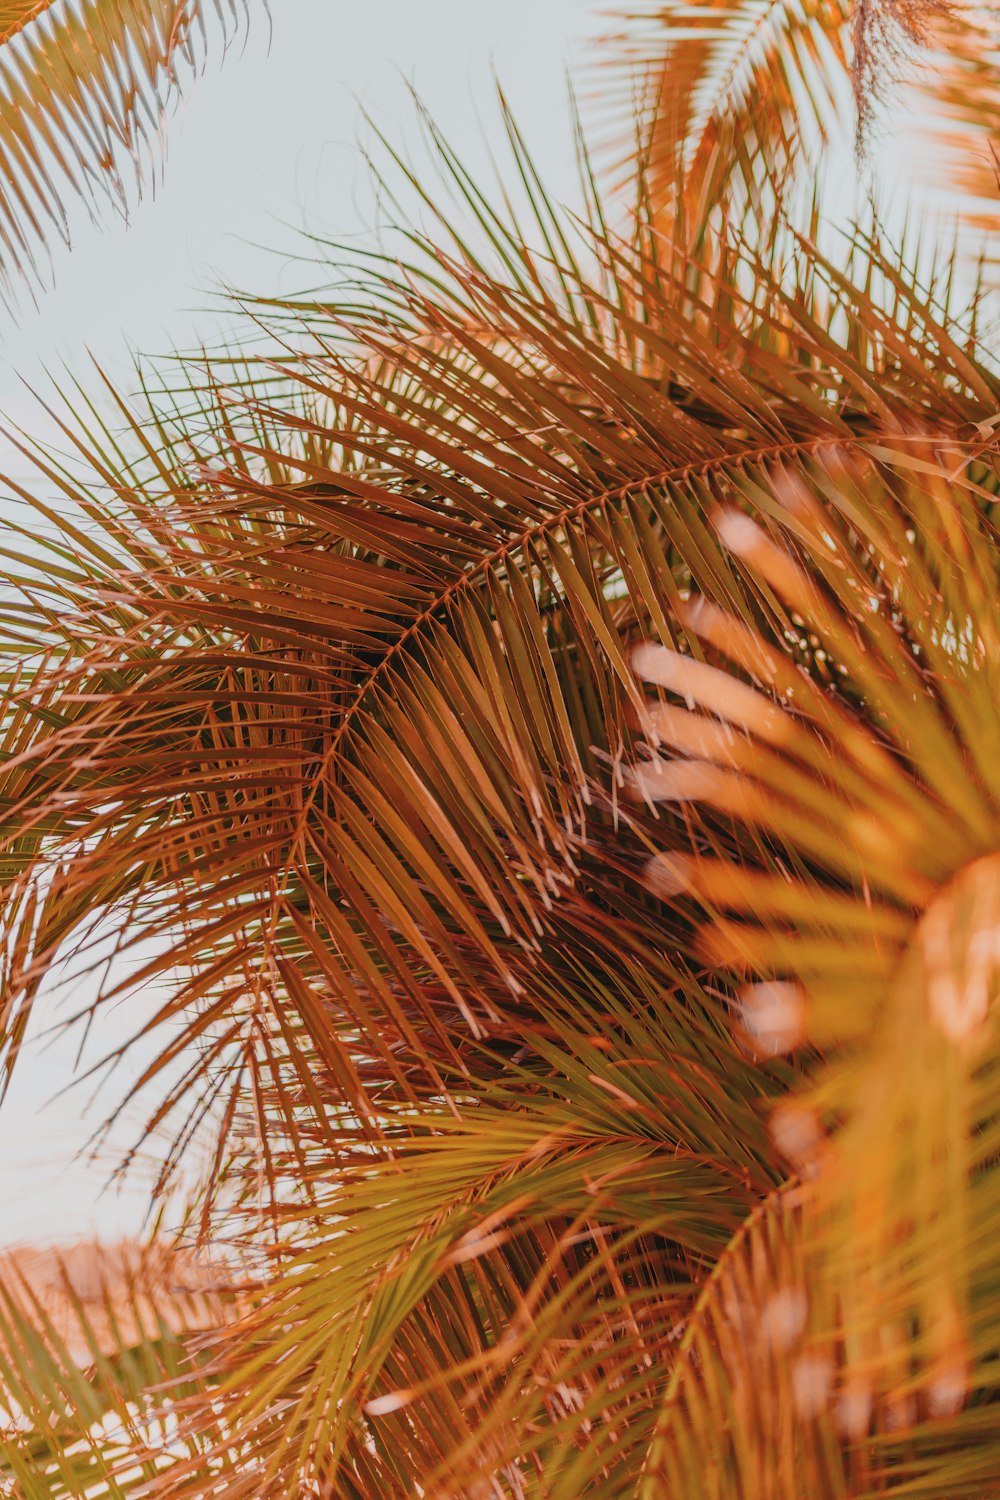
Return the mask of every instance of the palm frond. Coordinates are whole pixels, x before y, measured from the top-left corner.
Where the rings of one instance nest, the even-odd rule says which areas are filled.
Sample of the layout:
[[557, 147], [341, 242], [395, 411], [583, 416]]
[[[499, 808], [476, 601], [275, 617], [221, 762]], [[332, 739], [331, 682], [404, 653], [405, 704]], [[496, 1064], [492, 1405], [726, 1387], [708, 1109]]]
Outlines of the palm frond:
[[[963, 456], [926, 449], [918, 436], [907, 449], [881, 448], [872, 464], [835, 462], [811, 477], [776, 477], [771, 496], [757, 496], [751, 516], [729, 511], [719, 523], [729, 547], [787, 605], [796, 630], [783, 641], [763, 637], [708, 602], [691, 601], [680, 616], [718, 666], [652, 647], [639, 658], [640, 669], [689, 705], [651, 708], [649, 724], [658, 742], [681, 753], [637, 769], [637, 790], [647, 797], [703, 802], [769, 836], [766, 862], [746, 853], [737, 865], [689, 854], [656, 856], [647, 877], [665, 893], [689, 892], [712, 911], [702, 950], [743, 979], [733, 1015], [745, 1049], [762, 1059], [806, 1047], [798, 1086], [772, 1117], [773, 1139], [801, 1173], [805, 1239], [800, 1277], [807, 1356], [826, 1378], [817, 1418], [835, 1407], [858, 1414], [855, 1442], [876, 1419], [883, 1435], [865, 1461], [868, 1484], [823, 1493], [878, 1493], [890, 1433], [914, 1427], [919, 1450], [908, 1465], [913, 1493], [931, 1493], [964, 1442], [966, 1469], [948, 1480], [951, 1494], [978, 1494], [993, 1456], [981, 1455], [983, 1402], [993, 1397], [992, 1253], [996, 1230], [994, 1118], [998, 791], [993, 743], [997, 616], [993, 488], [983, 489]], [[789, 1469], [788, 1495], [805, 1482], [805, 1471]], [[808, 1434], [782, 1450], [805, 1455]], [[755, 1493], [746, 1473], [733, 1493]], [[805, 665], [822, 663], [820, 681]]]
[[604, 106], [609, 136], [622, 135], [620, 120], [624, 113], [635, 138], [648, 188], [664, 225], [674, 213], [687, 235], [698, 235], [707, 216], [723, 207], [727, 215], [767, 215], [767, 196], [776, 209], [797, 166], [815, 163], [819, 149], [844, 126], [844, 81], [850, 72], [848, 9], [837, 4], [785, 4], [778, 0], [751, 0], [735, 6], [724, 1], [706, 6], [653, 4], [629, 8], [623, 33], [613, 39], [610, 65], [613, 75]]
[[[282, 1217], [287, 1248], [259, 1302], [218, 1349], [215, 1390], [240, 1431], [251, 1433], [262, 1485], [288, 1489], [311, 1483], [364, 1495], [423, 1485], [433, 1493], [464, 1493], [499, 1483], [505, 1493], [612, 1494], [633, 1482], [659, 1405], [664, 1366], [700, 1265], [709, 1265], [766, 1179], [760, 1164], [767, 1144], [754, 1103], [755, 1071], [733, 1054], [728, 1072], [711, 1059], [719, 1025], [711, 999], [689, 982], [666, 997], [637, 936], [629, 975], [606, 954], [606, 984], [592, 947], [568, 992], [564, 943], [538, 974], [539, 1014], [515, 1055], [485, 1054], [455, 1118], [442, 1108], [385, 1115], [379, 1152], [363, 1134], [342, 1129], [336, 1155], [319, 1135], [305, 1151], [305, 1169], [316, 1190]], [[728, 1160], [710, 1100], [727, 1087], [743, 1121], [738, 1162]], [[179, 1465], [167, 1480], [167, 1493], [193, 1494], [197, 1482]], [[238, 1494], [246, 1476], [237, 1466], [217, 1492]], [[287, 1204], [304, 1166], [289, 1153]]]
[[[639, 1484], [668, 1414], [691, 1410], [670, 1383], [686, 1319], [709, 1326], [713, 1266], [739, 1262], [763, 1230], [739, 1231], [794, 1167], [804, 1179], [803, 1254], [818, 1281], [849, 1258], [854, 1196], [844, 1175], [810, 1177], [826, 1141], [852, 1141], [882, 1015], [893, 1015], [892, 969], [937, 893], [995, 838], [992, 670], [977, 683], [991, 618], [998, 381], [983, 350], [877, 238], [858, 233], [836, 261], [802, 238], [788, 264], [771, 265], [759, 244], [718, 235], [691, 264], [663, 255], [648, 216], [629, 240], [612, 235], [597, 203], [583, 225], [553, 209], [511, 131], [535, 224], [493, 209], [442, 143], [453, 200], [429, 237], [408, 224], [384, 252], [345, 260], [335, 288], [256, 309], [269, 341], [225, 360], [187, 363], [141, 418], [122, 400], [108, 419], [75, 391], [64, 460], [36, 454], [51, 504], [22, 489], [34, 524], [6, 533], [2, 815], [4, 1047], [7, 1066], [58, 962], [91, 963], [98, 927], [117, 931], [122, 962], [149, 940], [157, 955], [104, 987], [103, 999], [161, 985], [165, 1050], [136, 1086], [150, 1085], [181, 1052], [192, 1064], [151, 1117], [178, 1121], [167, 1169], [204, 1124], [217, 1130], [204, 1207], [258, 1249], [264, 1285], [213, 1348], [210, 1392], [185, 1410], [185, 1455], [157, 1450], [161, 1494], [322, 1493], [617, 1497]], [[885, 1263], [895, 1323], [916, 1324], [911, 1384], [926, 1404], [938, 1334], [923, 1272], [982, 1191], [947, 1288], [988, 1406], [990, 1172], [968, 1167], [978, 1136], [948, 1115], [947, 1152], [869, 1153], [874, 1183], [926, 1166], [909, 1249], [898, 1248], [898, 1193], [878, 1232], [898, 1249]], [[869, 1435], [871, 1484], [937, 1495], [953, 1432], [979, 1422], [967, 1473], [980, 1479], [993, 1445], [977, 1403], [943, 1426]], [[788, 1162], [773, 1111], [788, 1093], [814, 1131], [802, 1161]], [[983, 1104], [986, 1080], [959, 1049], [936, 1085]], [[810, 1337], [866, 1337], [863, 1297]], [[886, 1358], [869, 1369], [883, 1406], [907, 1388]], [[638, 643], [665, 691], [652, 709], [633, 669]], [[916, 1071], [897, 1069], [906, 1134]], [[791, 1063], [776, 1042], [811, 1046]]]
[[799, 227], [814, 223], [816, 178], [828, 147], [857, 133], [859, 149], [894, 174], [882, 122], [888, 117], [900, 156], [908, 161], [913, 191], [946, 222], [958, 217], [968, 230], [968, 253], [980, 256], [996, 226], [996, 174], [993, 156], [1000, 96], [997, 84], [997, 33], [993, 12], [975, 4], [896, 3], [892, 0], [860, 0], [857, 5], [760, 0], [699, 6], [653, 1], [625, 8], [622, 30], [610, 40], [610, 89], [601, 91], [609, 138], [620, 141], [628, 133], [631, 165], [637, 156], [664, 229], [671, 223], [683, 244], [697, 243], [712, 215], [746, 223], [767, 240], [787, 213]]
[[157, 161], [164, 120], [183, 74], [199, 66], [208, 44], [210, 24], [222, 31], [238, 24], [241, 0], [216, 0], [210, 7], [177, 0], [7, 0], [0, 8], [0, 282], [7, 297], [14, 293], [23, 274], [43, 275], [46, 240], [53, 235], [68, 240], [69, 231], [64, 206], [68, 194], [82, 195], [93, 211], [106, 199], [124, 210]]
[[[460, 260], [449, 266], [453, 312], [431, 282], [383, 280], [385, 303], [361, 325], [352, 307], [345, 330], [364, 354], [344, 350], [335, 313], [305, 351], [275, 350], [234, 394], [231, 369], [212, 374], [207, 394], [218, 451], [161, 454], [136, 431], [146, 473], [123, 471], [110, 439], [95, 453], [96, 491], [47, 466], [47, 477], [105, 533], [70, 530], [42, 564], [24, 554], [13, 563], [12, 643], [25, 657], [11, 681], [8, 757], [11, 878], [7, 987], [12, 1047], [39, 979], [76, 925], [117, 903], [134, 931], [170, 940], [135, 982], [151, 982], [178, 962], [196, 971], [163, 1012], [179, 1016], [207, 984], [250, 1008], [228, 1034], [234, 1057], [257, 1046], [262, 1001], [278, 974], [288, 1007], [332, 1066], [342, 1067], [328, 1018], [376, 1050], [405, 1098], [442, 1087], [464, 1044], [506, 1027], [559, 899], [572, 888], [601, 750], [615, 755], [641, 702], [620, 637], [621, 620], [653, 621], [670, 640], [669, 591], [694, 583], [746, 613], [752, 602], [704, 523], [705, 507], [743, 477], [766, 483], [773, 464], [871, 441], [883, 421], [938, 421], [948, 434], [981, 418], [994, 384], [915, 297], [902, 295], [893, 314], [860, 316], [840, 273], [817, 267], [858, 345], [834, 348], [806, 298], [774, 287], [766, 310], [744, 304], [747, 332], [732, 358], [724, 308], [696, 339], [675, 307], [676, 287], [655, 265], [617, 250], [611, 272], [641, 290], [653, 316], [647, 325], [608, 311], [607, 293], [577, 280], [574, 294], [594, 311], [592, 326], [543, 282], [536, 293]], [[397, 1056], [418, 1037], [433, 1065], [420, 1089]], [[30, 896], [14, 867], [21, 856], [35, 882], [38, 839], [46, 847], [46, 884]], [[797, 341], [803, 368], [792, 374], [771, 340]], [[920, 329], [939, 340], [933, 370], [921, 362]], [[372, 1101], [350, 1069], [353, 1106], [364, 1116]], [[38, 601], [48, 600], [49, 637], [39, 655]]]
[[105, 1500], [126, 1500], [149, 1484], [158, 1471], [157, 1449], [177, 1450], [176, 1419], [170, 1416], [170, 1405], [188, 1400], [202, 1387], [203, 1377], [189, 1347], [192, 1336], [218, 1327], [232, 1306], [230, 1274], [209, 1271], [190, 1257], [162, 1246], [83, 1244], [65, 1252], [16, 1251], [4, 1256], [0, 1312], [0, 1363], [4, 1405], [0, 1422], [0, 1490], [24, 1500], [75, 1500], [83, 1494]]

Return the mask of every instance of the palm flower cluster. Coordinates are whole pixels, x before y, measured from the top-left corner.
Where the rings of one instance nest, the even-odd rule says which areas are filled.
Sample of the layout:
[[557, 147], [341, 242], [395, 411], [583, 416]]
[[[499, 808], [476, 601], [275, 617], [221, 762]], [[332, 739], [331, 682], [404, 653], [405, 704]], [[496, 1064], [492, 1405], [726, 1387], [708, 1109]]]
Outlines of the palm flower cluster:
[[[429, 126], [444, 187], [378, 251], [338, 252], [330, 290], [253, 307], [256, 345], [185, 364], [136, 406], [75, 407], [60, 455], [42, 453], [4, 542], [0, 1019], [8, 1073], [52, 972], [116, 948], [97, 1008], [155, 992], [161, 1054], [134, 1083], [153, 1141], [168, 1133], [160, 1186], [196, 1148], [205, 1166], [184, 1235], [216, 1246], [211, 1272], [186, 1251], [170, 1276], [130, 1262], [129, 1293], [143, 1317], [96, 1316], [67, 1278], [57, 1327], [39, 1297], [0, 1300], [0, 1371], [16, 1393], [0, 1441], [0, 1482], [14, 1496], [499, 1500], [841, 1500], [1000, 1496], [996, 1374], [1000, 1337], [1000, 1123], [992, 1095], [1000, 1054], [1000, 573], [995, 532], [1000, 394], [980, 282], [969, 288], [966, 242], [926, 267], [892, 250], [874, 220], [828, 252], [804, 186], [820, 107], [801, 117], [822, 62], [832, 102], [850, 56], [846, 11], [752, 5], [640, 7], [620, 45], [658, 103], [641, 128], [625, 211], [583, 150], [580, 211], [553, 207], [513, 120], [504, 115], [523, 210], [495, 209]], [[987, 133], [1000, 93], [970, 38], [986, 21], [933, 13], [958, 36], [941, 108]]]

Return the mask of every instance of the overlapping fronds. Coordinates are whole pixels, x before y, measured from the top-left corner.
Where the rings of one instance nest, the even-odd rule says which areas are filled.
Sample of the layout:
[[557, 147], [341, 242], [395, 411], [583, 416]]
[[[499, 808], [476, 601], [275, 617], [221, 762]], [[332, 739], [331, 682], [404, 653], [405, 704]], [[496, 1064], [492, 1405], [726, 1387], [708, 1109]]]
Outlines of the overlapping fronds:
[[53, 235], [69, 237], [63, 205], [68, 194], [82, 194], [95, 210], [106, 197], [123, 209], [156, 162], [165, 116], [184, 72], [198, 66], [205, 52], [209, 21], [221, 31], [235, 27], [242, 10], [241, 0], [216, 0], [209, 6], [193, 0], [6, 0], [0, 7], [0, 283], [8, 294], [25, 273], [41, 274], [46, 241]]
[[0, 1418], [0, 1492], [20, 1500], [75, 1500], [84, 1495], [100, 1500], [124, 1500], [149, 1484], [167, 1457], [197, 1456], [188, 1444], [179, 1443], [168, 1405], [191, 1397], [204, 1383], [191, 1344], [192, 1337], [223, 1322], [233, 1301], [227, 1274], [163, 1246], [82, 1244], [63, 1253], [18, 1251], [4, 1256], [0, 1289], [0, 1374], [3, 1396]]
[[[937, 208], [946, 220], [957, 217], [977, 232], [968, 248], [978, 256], [983, 232], [995, 232], [997, 187], [993, 152], [1000, 118], [1000, 89], [997, 82], [998, 34], [995, 13], [987, 6], [926, 0], [859, 0], [855, 6], [836, 0], [750, 0], [697, 5], [651, 1], [628, 7], [625, 28], [611, 43], [611, 64], [602, 58], [599, 88], [611, 138], [636, 144], [662, 225], [673, 223], [685, 243], [698, 243], [706, 217], [723, 211], [731, 220], [751, 219], [758, 234], [774, 234], [775, 220], [788, 211], [799, 223], [812, 206], [818, 172], [828, 146], [856, 134], [874, 166], [883, 158], [890, 183], [907, 157], [914, 188], [938, 189]], [[885, 111], [893, 125], [880, 135], [880, 122]], [[611, 89], [603, 82], [610, 65]]]
[[[789, 613], [784, 639], [765, 636], [707, 600], [690, 600], [679, 610], [699, 657], [652, 647], [640, 652], [638, 668], [687, 706], [666, 701], [648, 711], [648, 731], [665, 751], [633, 774], [642, 796], [705, 806], [706, 841], [653, 857], [646, 878], [672, 900], [688, 898], [712, 912], [700, 948], [742, 982], [733, 1000], [734, 1027], [748, 1053], [762, 1059], [801, 1050], [801, 1076], [771, 1116], [771, 1138], [803, 1181], [798, 1194], [802, 1241], [794, 1270], [769, 1275], [746, 1315], [762, 1336], [782, 1313], [781, 1337], [754, 1380], [753, 1405], [727, 1417], [735, 1345], [727, 1345], [726, 1278], [710, 1332], [698, 1329], [699, 1367], [677, 1372], [651, 1474], [677, 1475], [699, 1441], [716, 1496], [761, 1494], [755, 1412], [792, 1423], [771, 1494], [982, 1493], [997, 1471], [989, 1428], [999, 1324], [995, 1299], [997, 1030], [997, 857], [1000, 805], [995, 753], [998, 615], [993, 488], [966, 455], [923, 434], [873, 452], [868, 463], [840, 456], [794, 474], [778, 472], [748, 513], [728, 510], [717, 521], [728, 548]], [[718, 857], [709, 843], [715, 813], [744, 825], [761, 852]], [[839, 1436], [855, 1454], [843, 1472], [827, 1468]]]
[[[738, 1347], [719, 1350], [719, 1381], [701, 1383], [721, 1323], [718, 1287], [768, 1231], [790, 1170], [803, 1177], [801, 1280], [852, 1288], [827, 1317], [822, 1296], [786, 1307], [802, 1345], [781, 1380], [848, 1393], [880, 1414], [915, 1402], [902, 1449], [881, 1417], [850, 1452], [823, 1402], [810, 1417], [802, 1494], [936, 1493], [960, 1442], [970, 1498], [994, 1456], [988, 1421], [992, 1209], [986, 1064], [959, 1043], [935, 1077], [941, 1151], [912, 1125], [923, 1059], [942, 1044], [927, 1013], [919, 1051], [896, 1067], [887, 1056], [913, 987], [891, 984], [899, 955], [935, 949], [933, 899], [995, 841], [990, 653], [996, 380], [974, 342], [879, 244], [857, 235], [845, 269], [802, 240], [787, 266], [720, 239], [699, 265], [664, 264], [648, 222], [628, 242], [553, 212], [514, 131], [516, 162], [537, 218], [531, 227], [492, 212], [445, 149], [451, 184], [479, 216], [467, 234], [447, 211], [448, 244], [412, 232], [320, 297], [257, 307], [271, 334], [263, 353], [186, 368], [172, 406], [161, 392], [118, 438], [93, 415], [65, 426], [76, 459], [38, 459], [51, 504], [22, 492], [32, 518], [5, 546], [3, 1033], [8, 1067], [52, 965], [117, 929], [120, 963], [151, 940], [156, 956], [104, 986], [104, 1001], [138, 984], [162, 988], [163, 1060], [191, 1060], [149, 1122], [174, 1121], [175, 1154], [206, 1128], [217, 1133], [203, 1211], [265, 1256], [260, 1287], [211, 1353], [212, 1391], [181, 1410], [183, 1451], [157, 1450], [161, 1494], [617, 1497], [658, 1482], [695, 1431], [715, 1432], [718, 1475], [760, 1475], [762, 1435], [721, 1414]], [[869, 1150], [869, 1090], [887, 1071], [895, 1091], [891, 1142]], [[961, 1349], [978, 1400], [932, 1405]], [[686, 702], [648, 707], [636, 664]], [[874, 1307], [896, 1333], [895, 1364], [870, 1329]], [[641, 757], [636, 732], [682, 757]], [[804, 1035], [805, 1063], [781, 1055]]]
[[[713, 1006], [697, 989], [639, 969], [604, 973], [595, 964], [578, 978], [571, 1016], [564, 972], [541, 970], [539, 1015], [498, 1077], [495, 1060], [455, 1120], [440, 1108], [386, 1123], [390, 1148], [375, 1154], [364, 1140], [343, 1140], [334, 1174], [324, 1144], [305, 1154], [317, 1192], [284, 1223], [292, 1247], [260, 1302], [220, 1349], [217, 1390], [240, 1433], [251, 1434], [261, 1493], [292, 1492], [311, 1483], [346, 1494], [482, 1492], [611, 1495], [629, 1492], [658, 1408], [665, 1364], [698, 1267], [710, 1264], [767, 1178], [759, 1162], [768, 1145], [756, 1110], [754, 1069], [734, 1055], [731, 1075], [712, 1060], [712, 1040], [721, 1034]], [[719, 1113], [728, 1086], [746, 1132], [731, 1163], [720, 1154]], [[183, 1465], [176, 1465], [166, 1491], [189, 1494], [197, 1488]], [[238, 1494], [247, 1476], [237, 1469], [221, 1477], [213, 1494]]]
[[[8, 1074], [52, 974], [111, 963], [95, 1007], [155, 990], [162, 1053], [130, 1087], [148, 1099], [148, 1135], [170, 1129], [163, 1182], [192, 1140], [209, 1147], [200, 1230], [228, 1233], [255, 1275], [194, 1359], [147, 1321], [155, 1302], [124, 1272], [129, 1312], [5, 1298], [0, 1342], [21, 1417], [2, 1451], [18, 1495], [574, 1500], [686, 1495], [823, 1500], [893, 1493], [983, 1500], [1000, 1466], [995, 1435], [995, 1031], [997, 836], [996, 375], [970, 321], [952, 318], [950, 267], [928, 290], [878, 238], [857, 231], [831, 259], [810, 238], [730, 232], [763, 184], [775, 206], [850, 65], [842, 13], [772, 6], [664, 13], [671, 69], [630, 232], [616, 236], [588, 169], [582, 218], [554, 210], [509, 119], [515, 170], [529, 219], [494, 210], [436, 134], [448, 192], [376, 254], [338, 252], [338, 284], [314, 296], [252, 308], [262, 341], [237, 357], [180, 364], [174, 387], [104, 418], [75, 391], [60, 458], [43, 454], [3, 540], [0, 832], [0, 1042]], [[155, 89], [174, 77], [160, 22], [135, 34], [108, 8]], [[665, 234], [661, 203], [673, 196], [693, 234]]]
[[[114, 907], [131, 944], [155, 935], [165, 947], [131, 982], [147, 983], [180, 967], [190, 975], [164, 1002], [163, 1018], [184, 1016], [187, 1040], [205, 1039], [208, 1074], [248, 1083], [247, 1062], [272, 1034], [301, 1059], [301, 1086], [309, 1089], [319, 1057], [362, 1119], [376, 1104], [356, 1052], [376, 1063], [377, 1088], [411, 1101], [453, 1091], [468, 1044], [514, 1029], [555, 910], [580, 883], [602, 753], [619, 756], [640, 699], [621, 632], [641, 620], [671, 640], [670, 594], [692, 581], [744, 613], [756, 607], [706, 525], [705, 510], [735, 483], [766, 484], [774, 463], [871, 442], [884, 425], [933, 421], [950, 436], [992, 410], [994, 383], [910, 290], [887, 315], [820, 262], [809, 291], [765, 286], [702, 308], [702, 333], [676, 308], [688, 298], [649, 258], [617, 250], [595, 288], [569, 261], [538, 287], [457, 258], [423, 281], [415, 264], [397, 282], [385, 268], [383, 306], [346, 322], [359, 354], [339, 342], [345, 326], [331, 310], [305, 342], [251, 366], [241, 389], [227, 367], [209, 393], [210, 451], [144, 433], [149, 456], [131, 473], [109, 442], [95, 454], [96, 489], [47, 473], [91, 523], [12, 558], [10, 708], [5, 734], [8, 916], [4, 969], [9, 1045], [14, 1048], [38, 982], [74, 928]], [[848, 334], [838, 347], [827, 334], [831, 307]], [[642, 292], [645, 322], [622, 309]]]

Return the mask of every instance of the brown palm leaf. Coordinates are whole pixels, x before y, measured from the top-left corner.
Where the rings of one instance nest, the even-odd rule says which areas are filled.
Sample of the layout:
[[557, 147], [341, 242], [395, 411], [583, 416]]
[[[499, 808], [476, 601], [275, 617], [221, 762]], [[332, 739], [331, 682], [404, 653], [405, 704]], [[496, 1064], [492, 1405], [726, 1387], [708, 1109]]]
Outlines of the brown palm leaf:
[[[797, 1040], [798, 990], [744, 999], [739, 1033], [730, 1024], [745, 968], [783, 939], [800, 967], [760, 978], [821, 988], [807, 961], [831, 963], [822, 1014], [854, 1025], [809, 1036], [814, 1052], [837, 1044], [845, 1091], [872, 1057], [887, 968], [934, 892], [991, 838], [989, 697], [941, 634], [967, 591], [988, 618], [998, 385], [986, 355], [882, 245], [859, 234], [838, 262], [800, 239], [792, 265], [722, 235], [683, 268], [646, 219], [620, 240], [597, 208], [582, 226], [550, 207], [515, 131], [515, 164], [537, 208], [530, 227], [491, 209], [443, 147], [453, 199], [465, 195], [471, 226], [449, 205], [430, 238], [408, 225], [382, 255], [339, 258], [335, 290], [257, 308], [269, 334], [259, 351], [183, 367], [142, 419], [122, 400], [114, 433], [90, 410], [64, 424], [71, 459], [38, 456], [49, 503], [23, 491], [38, 525], [7, 537], [2, 801], [4, 1038], [8, 1066], [59, 962], [90, 963], [104, 931], [120, 934], [117, 966], [98, 1006], [146, 985], [162, 994], [163, 1057], [135, 1086], [151, 1085], [176, 1054], [192, 1061], [150, 1122], [173, 1122], [176, 1157], [203, 1128], [215, 1132], [203, 1217], [249, 1249], [261, 1274], [237, 1320], [214, 1344], [204, 1387], [178, 1413], [183, 1453], [158, 1447], [154, 1491], [175, 1496], [620, 1496], [636, 1492], [678, 1403], [678, 1375], [709, 1316], [712, 1273], [757, 1240], [741, 1228], [782, 1186], [791, 1165], [766, 1128], [783, 1096], [823, 1083], [822, 1060], [791, 1064], [774, 1045], [775, 1012]], [[888, 1438], [874, 1423], [862, 1472], [885, 1491], [972, 1496], [996, 1450], [981, 1412], [989, 1406], [991, 1173], [958, 1193], [976, 1227], [951, 1272], [983, 1402]], [[718, 952], [699, 942], [697, 893], [649, 883], [649, 861], [663, 851], [747, 879], [749, 917], [717, 926]], [[831, 606], [822, 620], [714, 523], [717, 511], [764, 518]], [[770, 653], [818, 719], [803, 723], [695, 628], [711, 609]], [[645, 640], [690, 674], [651, 720], [659, 737], [693, 735], [676, 766], [636, 745], [651, 719], [632, 653]], [[896, 1321], [917, 1320], [915, 1390], [933, 1389], [931, 1316], [906, 1254], [890, 1265]], [[836, 1264], [853, 1199], [817, 1196], [805, 1253]], [[709, 762], [700, 748], [737, 709], [750, 718], [752, 769]], [[800, 897], [798, 924], [754, 920], [754, 877]], [[913, 1240], [924, 1267], [939, 1254], [940, 1198], [925, 1200]], [[906, 651], [910, 596], [890, 613], [906, 557], [925, 657]], [[852, 797], [876, 821], [860, 865], [843, 807]], [[808, 1329], [819, 1347], [866, 1320], [862, 1312]], [[929, 1153], [926, 1183], [937, 1194], [950, 1156]], [[891, 1152], [870, 1153], [872, 1171], [898, 1177]], [[879, 1389], [898, 1395], [895, 1372], [878, 1366]], [[796, 754], [771, 744], [790, 721]], [[141, 941], [156, 955], [123, 972]]]

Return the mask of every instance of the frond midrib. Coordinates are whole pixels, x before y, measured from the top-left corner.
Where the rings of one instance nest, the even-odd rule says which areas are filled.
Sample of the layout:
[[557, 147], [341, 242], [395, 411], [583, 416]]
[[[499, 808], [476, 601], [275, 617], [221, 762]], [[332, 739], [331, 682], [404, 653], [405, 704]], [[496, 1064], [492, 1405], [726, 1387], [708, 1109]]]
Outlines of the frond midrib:
[[[510, 557], [564, 525], [583, 517], [589, 510], [616, 500], [625, 500], [646, 487], [706, 477], [734, 463], [757, 463], [844, 448], [859, 450], [880, 441], [877, 434], [838, 433], [815, 438], [800, 438], [748, 448], [736, 448], [678, 466], [672, 466], [590, 495], [524, 528], [444, 586], [386, 651], [359, 686], [332, 735], [318, 775], [323, 776], [335, 758], [341, 742], [368, 697], [408, 644], [428, 625], [433, 625], [440, 610], [484, 575], [488, 575]], [[934, 434], [937, 439], [956, 436], [951, 432]]]

